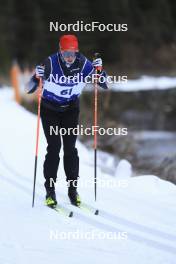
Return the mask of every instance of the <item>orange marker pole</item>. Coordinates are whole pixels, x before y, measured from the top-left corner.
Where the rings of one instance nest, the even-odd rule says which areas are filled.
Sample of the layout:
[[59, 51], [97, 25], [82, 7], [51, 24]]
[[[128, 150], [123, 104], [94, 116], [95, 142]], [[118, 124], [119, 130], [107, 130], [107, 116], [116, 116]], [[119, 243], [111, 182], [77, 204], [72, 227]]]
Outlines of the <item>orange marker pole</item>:
[[42, 80], [40, 77], [39, 81], [38, 92], [38, 109], [37, 124], [36, 141], [36, 147], [35, 156], [34, 173], [33, 191], [32, 206], [33, 207], [34, 207], [35, 195], [36, 178], [37, 170], [38, 154], [39, 139], [40, 127], [40, 109], [41, 103], [42, 87]]
[[16, 102], [20, 104], [21, 102], [20, 87], [19, 80], [20, 70], [18, 65], [17, 62], [14, 62], [11, 69], [10, 73], [11, 83], [14, 90], [15, 100]]

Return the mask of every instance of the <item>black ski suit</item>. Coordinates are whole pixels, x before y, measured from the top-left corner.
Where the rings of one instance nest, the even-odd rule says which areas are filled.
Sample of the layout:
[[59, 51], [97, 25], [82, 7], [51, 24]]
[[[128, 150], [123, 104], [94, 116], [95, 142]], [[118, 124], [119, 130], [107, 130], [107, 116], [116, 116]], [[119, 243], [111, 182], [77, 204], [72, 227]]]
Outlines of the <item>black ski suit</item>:
[[[79, 98], [70, 102], [66, 105], [59, 105], [58, 103], [49, 101], [43, 98], [42, 97], [41, 104], [41, 118], [42, 124], [46, 138], [47, 142], [47, 152], [45, 157], [44, 166], [45, 187], [47, 192], [52, 192], [54, 188], [53, 182], [56, 182], [57, 177], [57, 173], [60, 160], [59, 154], [61, 147], [61, 135], [50, 134], [50, 127], [67, 128], [65, 129], [78, 127], [79, 119]], [[79, 176], [79, 159], [78, 152], [75, 146], [76, 142], [77, 136], [72, 133], [69, 135], [62, 135], [64, 156], [63, 160], [64, 164], [64, 168], [66, 176], [67, 181], [73, 180], [77, 180]], [[65, 76], [72, 76], [76, 71], [80, 72], [84, 66], [84, 63], [86, 58], [78, 52], [75, 62], [68, 68], [63, 61], [59, 55], [59, 62], [62, 68], [63, 72]], [[28, 93], [31, 93], [35, 91], [38, 85], [38, 79], [36, 79], [34, 74], [29, 83], [29, 89]], [[48, 57], [42, 64], [45, 66], [45, 70], [44, 79], [47, 79], [50, 74], [51, 70], [51, 65]], [[100, 85], [102, 88], [107, 89], [106, 82]], [[106, 74], [103, 70], [104, 76]]]

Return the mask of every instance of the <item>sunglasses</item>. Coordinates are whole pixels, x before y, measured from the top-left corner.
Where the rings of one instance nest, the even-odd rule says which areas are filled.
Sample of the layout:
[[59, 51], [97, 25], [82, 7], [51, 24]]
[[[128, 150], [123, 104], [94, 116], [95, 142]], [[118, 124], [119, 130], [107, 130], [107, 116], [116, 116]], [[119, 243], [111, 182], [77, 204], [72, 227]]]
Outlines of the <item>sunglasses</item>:
[[74, 58], [76, 56], [76, 52], [72, 51], [63, 51], [61, 52], [63, 57], [65, 58], [72, 57]]

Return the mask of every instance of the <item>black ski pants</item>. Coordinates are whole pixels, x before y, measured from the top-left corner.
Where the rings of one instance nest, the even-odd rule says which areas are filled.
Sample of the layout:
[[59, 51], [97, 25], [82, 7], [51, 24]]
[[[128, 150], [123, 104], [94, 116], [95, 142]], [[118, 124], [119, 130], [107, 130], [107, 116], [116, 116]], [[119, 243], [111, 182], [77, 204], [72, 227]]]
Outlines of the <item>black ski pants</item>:
[[53, 110], [47, 108], [41, 105], [41, 119], [44, 132], [47, 142], [47, 152], [45, 158], [43, 169], [45, 181], [45, 187], [47, 192], [54, 191], [54, 186], [53, 182], [56, 182], [57, 177], [57, 173], [60, 160], [59, 154], [61, 147], [61, 138], [62, 136], [64, 154], [63, 161], [66, 178], [67, 181], [74, 181], [78, 179], [79, 175], [79, 159], [78, 152], [75, 146], [76, 142], [77, 136], [72, 133], [64, 135], [58, 134], [57, 136], [52, 130], [51, 134], [51, 127], [56, 128], [58, 125], [58, 132], [60, 128], [64, 128], [68, 131], [68, 128], [73, 128], [77, 127], [79, 120], [79, 108], [72, 108], [63, 112], [57, 112]]

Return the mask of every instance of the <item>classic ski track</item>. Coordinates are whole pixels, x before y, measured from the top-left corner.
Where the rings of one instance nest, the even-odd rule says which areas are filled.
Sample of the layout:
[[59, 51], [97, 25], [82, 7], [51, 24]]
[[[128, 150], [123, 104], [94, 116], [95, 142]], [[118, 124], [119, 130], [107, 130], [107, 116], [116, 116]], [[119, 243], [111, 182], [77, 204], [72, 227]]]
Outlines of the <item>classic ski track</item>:
[[[127, 219], [123, 218], [119, 216], [117, 216], [102, 209], [99, 209], [99, 216], [100, 216], [109, 220], [112, 222], [118, 223], [129, 227], [142, 232], [157, 236], [171, 241], [175, 241], [176, 243], [176, 235], [174, 235], [158, 230], [151, 227], [146, 226], [138, 223], [136, 223]], [[91, 207], [94, 212], [96, 209], [96, 208], [92, 206], [88, 206]], [[86, 203], [83, 204], [87, 205]]]
[[[165, 233], [161, 231], [150, 228], [122, 218], [120, 217], [115, 216], [99, 208], [100, 214], [100, 216], [102, 216], [102, 212], [108, 219], [112, 222], [114, 220], [117, 225], [119, 220], [120, 222], [119, 224], [132, 228], [137, 231], [141, 231], [147, 234], [147, 233], [151, 234], [154, 230], [155, 235], [168, 240], [172, 242], [172, 241], [176, 239], [175, 236]], [[76, 218], [80, 220], [80, 221], [96, 227], [99, 229], [101, 228], [102, 229], [111, 232], [123, 232], [124, 230], [119, 229], [113, 226], [103, 223], [85, 215], [85, 213], [78, 208], [74, 207], [72, 211], [74, 215], [72, 219]], [[129, 239], [140, 243], [142, 242], [149, 246], [157, 249], [166, 251], [175, 255], [176, 255], [176, 248], [172, 246], [164, 244], [164, 243], [149, 239], [142, 236], [133, 234], [130, 232], [128, 232], [129, 236], [128, 237]], [[22, 191], [31, 196], [31, 190], [30, 190], [25, 186], [17, 181], [13, 179], [5, 177], [1, 175], [1, 178], [7, 182], [11, 184]], [[100, 217], [93, 214], [91, 215], [94, 217]], [[37, 196], [41, 198], [42, 196], [37, 194]]]
[[[134, 234], [130, 232], [128, 232], [128, 239], [129, 239], [136, 242], [145, 244], [150, 247], [163, 251], [166, 251], [172, 254], [176, 255], [176, 247], [164, 244], [164, 243], [156, 241], [152, 239], [146, 238], [139, 235]], [[106, 230], [108, 232], [116, 232], [116, 233], [120, 232], [124, 232], [124, 230], [116, 228], [117, 227], [111, 226], [109, 225], [96, 220], [94, 219], [99, 216], [94, 216], [94, 218], [90, 217], [88, 217], [82, 213], [80, 212], [78, 212], [76, 211], [81, 209], [77, 208], [77, 210], [75, 209], [73, 209], [74, 217], [78, 218], [81, 222], [85, 223], [85, 222], [97, 228], [98, 229]]]
[[[20, 177], [20, 181], [26, 182], [27, 183], [31, 183], [31, 181], [27, 178], [22, 177], [22, 175], [13, 168], [9, 166], [1, 152], [0, 153], [0, 159], [2, 162], [2, 164], [7, 171], [14, 175], [14, 174], [18, 177]], [[155, 204], [154, 200], [151, 204], [151, 202], [147, 204], [144, 205], [150, 208], [149, 209], [152, 207], [153, 208], [159, 208], [163, 209], [163, 206], [161, 206], [157, 204]], [[141, 204], [145, 202], [146, 201], [141, 199], [143, 198], [138, 199], [137, 197], [132, 197], [132, 199], [136, 201], [136, 202]], [[129, 194], [119, 191], [118, 191], [121, 195], [126, 197], [130, 199], [131, 199], [131, 196]], [[167, 208], [167, 206], [166, 205], [164, 209], [170, 213], [171, 213], [171, 210]], [[176, 209], [173, 208], [172, 211], [172, 213], [176, 213]], [[40, 185], [37, 186], [41, 189], [43, 187]], [[61, 195], [62, 197], [62, 194]]]
[[[14, 175], [14, 174], [18, 177], [20, 177], [20, 181], [22, 181], [26, 183], [31, 183], [31, 181], [27, 178], [22, 177], [22, 175], [13, 168], [9, 166], [9, 165], [4, 157], [0, 151], [0, 159], [2, 163], [2, 164], [6, 170], [10, 173]], [[146, 207], [150, 210], [151, 206], [153, 208], [161, 208], [161, 210], [163, 210], [163, 206], [158, 205], [160, 204], [155, 204], [154, 200], [151, 204], [151, 202], [147, 202], [147, 204], [145, 204], [145, 208]], [[132, 197], [133, 200], [141, 204], [146, 202], [145, 200], [140, 197], [140, 199], [136, 197]], [[131, 199], [131, 196], [129, 194], [122, 192], [119, 189], [118, 193], [122, 195], [120, 196], [125, 196], [126, 198]], [[169, 212], [170, 213], [176, 213], [176, 209], [174, 208], [172, 208], [172, 211], [165, 206], [164, 210]], [[43, 186], [42, 186], [38, 184], [38, 186], [41, 190]], [[59, 195], [62, 196], [62, 194]]]

